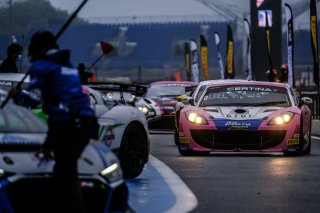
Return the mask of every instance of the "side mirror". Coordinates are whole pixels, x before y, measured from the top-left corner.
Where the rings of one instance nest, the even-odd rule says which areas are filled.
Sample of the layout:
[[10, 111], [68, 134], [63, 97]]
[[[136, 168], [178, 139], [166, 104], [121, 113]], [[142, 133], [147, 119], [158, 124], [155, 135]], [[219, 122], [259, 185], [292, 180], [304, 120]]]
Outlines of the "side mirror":
[[195, 104], [194, 99], [190, 99], [189, 102], [191, 106], [195, 106]]
[[313, 102], [313, 100], [309, 97], [302, 97], [299, 102], [298, 107], [300, 108], [305, 104], [312, 104]]
[[301, 100], [303, 100], [305, 104], [312, 104], [313, 102], [313, 100], [309, 97], [302, 97]]

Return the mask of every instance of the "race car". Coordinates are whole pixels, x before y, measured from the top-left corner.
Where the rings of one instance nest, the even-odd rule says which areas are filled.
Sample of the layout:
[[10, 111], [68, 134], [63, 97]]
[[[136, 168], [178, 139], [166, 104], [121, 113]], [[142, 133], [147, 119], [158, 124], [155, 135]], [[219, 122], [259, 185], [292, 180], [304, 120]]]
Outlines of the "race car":
[[147, 87], [142, 85], [125, 83], [119, 82], [89, 82], [86, 86], [99, 91], [103, 94], [102, 97], [106, 105], [113, 106], [117, 104], [130, 105], [137, 107], [146, 117], [147, 119], [151, 119], [160, 115], [161, 113], [159, 106], [153, 101], [146, 100], [143, 96], [147, 91]]
[[[83, 86], [84, 92], [88, 94], [91, 100], [92, 106], [98, 119], [99, 127], [99, 141], [105, 144], [109, 147], [116, 153], [120, 160], [120, 162], [123, 172], [125, 178], [134, 178], [140, 175], [143, 170], [144, 166], [148, 161], [150, 149], [150, 142], [146, 117], [138, 108], [133, 106], [133, 104], [128, 104], [123, 93], [127, 89], [133, 89], [117, 85], [117, 89], [113, 86], [109, 84], [102, 84], [98, 83], [94, 84], [90, 84]], [[115, 96], [113, 92], [111, 92], [116, 90], [121, 93]], [[120, 101], [116, 97], [120, 96]]]
[[[44, 158], [43, 153], [39, 152], [45, 140], [47, 133], [47, 123], [40, 119], [29, 109], [14, 104], [11, 101], [0, 110], [0, 212], [54, 212], [54, 203], [51, 201], [57, 196], [61, 195], [55, 193], [52, 175], [54, 162], [53, 158]], [[101, 143], [90, 143], [85, 149], [78, 162], [79, 182], [84, 198], [85, 205], [88, 212], [124, 212], [130, 208], [128, 205], [128, 189], [124, 180], [119, 160], [113, 152], [108, 147]], [[0, 98], [2, 102], [6, 96], [6, 92], [0, 90]]]
[[196, 87], [197, 83], [188, 81], [160, 81], [151, 83], [148, 87], [148, 90], [144, 97], [144, 98], [150, 102], [156, 102], [160, 107], [161, 112], [161, 116], [158, 116], [148, 120], [149, 132], [154, 133], [162, 132], [173, 133], [175, 130], [175, 108], [177, 101], [178, 97], [185, 94], [189, 95], [195, 87]]
[[[107, 87], [105, 82], [102, 84], [98, 83], [90, 83], [91, 86], [103, 89], [103, 87], [111, 89], [112, 88], [114, 98], [109, 94], [104, 94], [87, 86], [83, 86], [83, 91], [89, 95], [91, 103], [100, 124], [99, 141], [105, 144], [113, 150], [117, 155], [119, 157], [124, 177], [127, 178], [134, 178], [140, 175], [145, 165], [148, 161], [150, 143], [149, 138], [146, 117], [138, 108], [133, 107], [135, 99], [135, 95], [140, 96], [145, 92], [146, 88], [142, 86], [127, 85], [125, 84], [109, 83]], [[5, 85], [5, 89], [7, 90], [21, 80], [24, 74], [12, 73], [4, 73], [0, 75], [0, 82], [2, 81]], [[45, 120], [47, 119], [47, 115], [43, 113], [40, 104], [39, 108], [32, 109], [37, 116]], [[28, 88], [29, 78], [26, 78], [24, 82], [26, 90]], [[126, 90], [132, 92], [136, 95], [127, 94], [126, 100], [124, 94]], [[32, 91], [23, 91], [26, 93], [30, 93], [31, 96], [38, 96]], [[152, 116], [151, 112], [149, 115]]]
[[256, 81], [234, 80], [220, 80], [212, 83], [208, 85], [195, 105], [189, 105], [176, 112], [179, 113], [178, 130], [175, 134], [178, 139], [178, 148], [181, 155], [197, 154], [227, 153], [241, 153], [288, 154], [292, 153], [309, 154], [311, 150], [311, 112], [307, 104], [313, 103], [309, 97], [298, 98], [292, 88], [287, 84]]

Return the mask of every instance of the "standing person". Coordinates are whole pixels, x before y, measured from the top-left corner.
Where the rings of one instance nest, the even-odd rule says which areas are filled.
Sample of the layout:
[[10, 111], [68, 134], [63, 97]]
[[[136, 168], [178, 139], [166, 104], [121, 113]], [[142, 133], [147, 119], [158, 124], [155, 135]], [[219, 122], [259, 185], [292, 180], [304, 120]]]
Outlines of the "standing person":
[[0, 68], [0, 72], [3, 73], [10, 72], [14, 73], [18, 73], [19, 72], [16, 62], [18, 62], [21, 60], [21, 56], [23, 49], [21, 45], [15, 43], [11, 43], [7, 48], [7, 58], [1, 63]]
[[[53, 174], [54, 175], [56, 195], [56, 202], [55, 206], [59, 208], [56, 212], [65, 212], [80, 213], [85, 212], [84, 204], [77, 177], [77, 162], [82, 152], [89, 141], [97, 125], [95, 116], [90, 104], [89, 97], [82, 92], [82, 88], [78, 72], [72, 65], [70, 61], [70, 50], [59, 50], [52, 33], [48, 31], [42, 31], [34, 34], [31, 39], [28, 49], [28, 54], [32, 63], [29, 69], [30, 77], [30, 89], [38, 89], [41, 94], [41, 98], [43, 102], [43, 109], [48, 115], [48, 137], [43, 148], [45, 153], [53, 151], [55, 162]], [[31, 106], [32, 100], [30, 96], [27, 96], [13, 88], [9, 93], [13, 96], [16, 103], [22, 103], [26, 106]]]
[[86, 84], [88, 81], [88, 79], [93, 77], [93, 72], [87, 71], [87, 69], [84, 63], [79, 63], [77, 68], [79, 73], [81, 83], [84, 84]]

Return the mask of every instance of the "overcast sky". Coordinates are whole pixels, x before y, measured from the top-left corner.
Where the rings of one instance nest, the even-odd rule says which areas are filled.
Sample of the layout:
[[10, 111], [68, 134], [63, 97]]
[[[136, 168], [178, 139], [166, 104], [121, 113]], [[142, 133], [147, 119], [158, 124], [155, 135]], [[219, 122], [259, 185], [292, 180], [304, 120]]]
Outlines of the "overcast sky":
[[[250, 0], [89, 0], [79, 14], [79, 17], [86, 19], [92, 22], [112, 22], [119, 19], [132, 20], [134, 16], [138, 21], [140, 17], [153, 17], [153, 20], [158, 20], [160, 17], [168, 19], [174, 17], [188, 17], [191, 19], [195, 16], [206, 16], [217, 21], [225, 20], [228, 15], [239, 18], [248, 17], [250, 10]], [[68, 11], [69, 13], [73, 12], [82, 1], [83, 0], [47, 0], [51, 2], [54, 7]], [[309, 21], [309, 12], [307, 9], [304, 13], [297, 15], [293, 8], [295, 24], [298, 28], [303, 28]], [[282, 4], [287, 3], [291, 5], [291, 6], [298, 5], [298, 7], [303, 3], [308, 3], [308, 0], [282, 0]], [[208, 4], [202, 3], [207, 2]]]
[[[215, 11], [198, 0], [89, 0], [83, 9], [79, 14], [80, 17], [85, 18], [117, 17], [143, 17], [150, 16], [154, 17], [163, 16], [205, 16], [218, 15]], [[249, 10], [249, 0], [210, 0], [217, 5], [229, 5], [229, 9], [236, 11], [246, 11], [247, 14]], [[53, 6], [71, 12], [80, 4], [81, 0], [49, 0]], [[216, 16], [218, 22], [222, 17]]]

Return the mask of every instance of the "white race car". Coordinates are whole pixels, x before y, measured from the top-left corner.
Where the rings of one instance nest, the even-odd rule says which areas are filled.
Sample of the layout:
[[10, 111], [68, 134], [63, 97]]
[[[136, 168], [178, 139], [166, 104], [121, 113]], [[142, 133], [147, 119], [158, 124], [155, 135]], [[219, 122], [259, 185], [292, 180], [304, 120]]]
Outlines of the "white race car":
[[100, 126], [99, 133], [99, 140], [107, 145], [117, 154], [120, 160], [123, 173], [125, 178], [135, 178], [141, 173], [148, 160], [150, 145], [146, 116], [136, 107], [131, 104], [128, 104], [124, 98], [124, 88], [119, 86], [118, 90], [120, 93], [120, 100], [114, 99], [111, 93], [105, 93], [101, 92], [101, 88], [99, 90], [92, 89], [90, 85], [83, 86], [84, 90], [90, 97], [92, 105], [98, 118], [98, 122]]
[[[54, 162], [53, 158], [44, 158], [40, 155], [35, 154], [41, 149], [47, 134], [47, 126], [45, 122], [39, 118], [30, 110], [24, 107], [16, 105], [10, 101], [4, 108], [0, 109], [0, 212], [54, 212], [54, 207], [52, 201], [55, 196], [60, 196], [54, 193], [52, 173]], [[108, 147], [101, 143], [90, 143], [85, 149], [78, 162], [79, 181], [84, 198], [85, 205], [89, 212], [125, 212], [128, 208], [127, 204], [128, 198], [128, 189], [123, 178], [119, 160], [116, 156]], [[6, 92], [0, 89], [0, 104], [6, 96]]]

